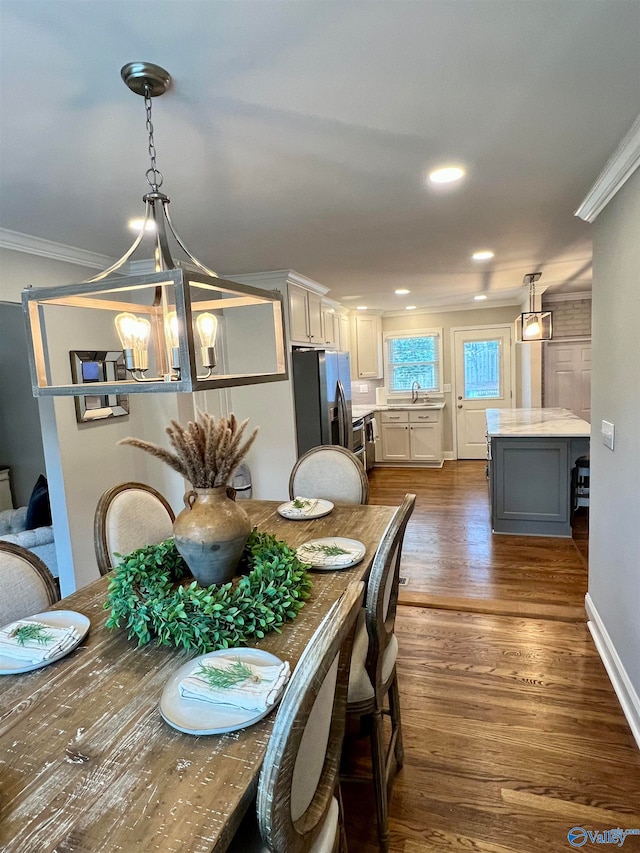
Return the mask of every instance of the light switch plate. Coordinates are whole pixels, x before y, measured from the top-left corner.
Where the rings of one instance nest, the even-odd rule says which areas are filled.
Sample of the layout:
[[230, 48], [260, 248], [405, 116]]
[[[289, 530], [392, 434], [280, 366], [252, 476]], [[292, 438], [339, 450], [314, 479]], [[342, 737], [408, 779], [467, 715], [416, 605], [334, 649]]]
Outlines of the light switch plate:
[[612, 423], [602, 419], [601, 424], [601, 432], [603, 444], [613, 451], [614, 449], [614, 445], [615, 425]]
[[450, 393], [452, 389], [450, 383], [445, 383], [443, 386], [443, 392], [445, 393], [449, 392]]

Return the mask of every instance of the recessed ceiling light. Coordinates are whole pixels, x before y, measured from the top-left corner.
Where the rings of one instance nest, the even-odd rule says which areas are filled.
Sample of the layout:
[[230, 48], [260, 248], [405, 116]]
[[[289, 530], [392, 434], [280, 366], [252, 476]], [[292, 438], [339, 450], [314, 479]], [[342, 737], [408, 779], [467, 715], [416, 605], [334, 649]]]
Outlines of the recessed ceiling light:
[[410, 306], [406, 306], [406, 310], [415, 310], [416, 308], [416, 306], [414, 305], [408, 305]]
[[459, 166], [450, 166], [437, 169], [429, 173], [429, 181], [434, 184], [445, 184], [455, 182], [460, 180], [465, 176], [466, 172], [464, 168]]
[[473, 253], [472, 259], [476, 261], [483, 261], [491, 259], [494, 257], [494, 252], [490, 250], [481, 250]]
[[488, 297], [484, 294], [481, 294], [474, 296], [474, 300], [479, 301], [486, 300], [487, 298]]
[[361, 306], [357, 306], [357, 310], [367, 310], [368, 306], [364, 305], [359, 305]]
[[[139, 218], [135, 218], [128, 221], [128, 226], [132, 231], [140, 232], [143, 227], [144, 223], [144, 219]], [[153, 220], [149, 219], [146, 224], [146, 232], [155, 231], [155, 224]]]
[[406, 295], [410, 293], [410, 290], [404, 288], [400, 288], [395, 290], [395, 294], [400, 295]]

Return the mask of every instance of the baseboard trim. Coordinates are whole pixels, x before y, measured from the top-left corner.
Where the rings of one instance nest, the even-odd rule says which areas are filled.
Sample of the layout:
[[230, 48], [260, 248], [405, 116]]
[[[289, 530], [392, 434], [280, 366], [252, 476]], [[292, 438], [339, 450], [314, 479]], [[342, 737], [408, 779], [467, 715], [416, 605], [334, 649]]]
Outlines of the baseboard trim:
[[592, 636], [596, 647], [620, 703], [623, 712], [638, 746], [640, 749], [640, 699], [625, 669], [601, 617], [588, 592], [585, 597], [585, 607], [589, 620], [587, 624]]

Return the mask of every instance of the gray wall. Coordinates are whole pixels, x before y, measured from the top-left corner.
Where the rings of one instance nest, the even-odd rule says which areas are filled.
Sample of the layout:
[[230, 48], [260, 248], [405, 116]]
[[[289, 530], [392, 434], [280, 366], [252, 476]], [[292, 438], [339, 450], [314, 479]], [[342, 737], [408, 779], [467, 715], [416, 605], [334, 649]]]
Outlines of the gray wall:
[[32, 396], [27, 354], [26, 334], [21, 306], [14, 303], [0, 302], [0, 467], [10, 467], [10, 478], [14, 507], [24, 506], [28, 503], [33, 487], [39, 475], [46, 471], [42, 444], [39, 412], [37, 400]]
[[[592, 420], [593, 428], [591, 448], [589, 592], [637, 696], [640, 692], [640, 438], [640, 336], [637, 329], [640, 312], [640, 170], [637, 170], [597, 218], [593, 226], [594, 272], [593, 282], [592, 365]], [[603, 418], [615, 424], [615, 448], [613, 452], [604, 447], [600, 439], [600, 425]]]

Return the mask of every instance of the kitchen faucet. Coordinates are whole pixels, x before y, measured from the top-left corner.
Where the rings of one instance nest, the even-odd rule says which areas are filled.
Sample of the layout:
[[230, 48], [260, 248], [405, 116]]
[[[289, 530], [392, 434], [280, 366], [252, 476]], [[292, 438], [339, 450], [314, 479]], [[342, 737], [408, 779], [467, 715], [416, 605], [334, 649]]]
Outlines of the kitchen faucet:
[[418, 381], [413, 381], [411, 388], [411, 401], [413, 405], [418, 401], [418, 392], [421, 388], [421, 387]]

